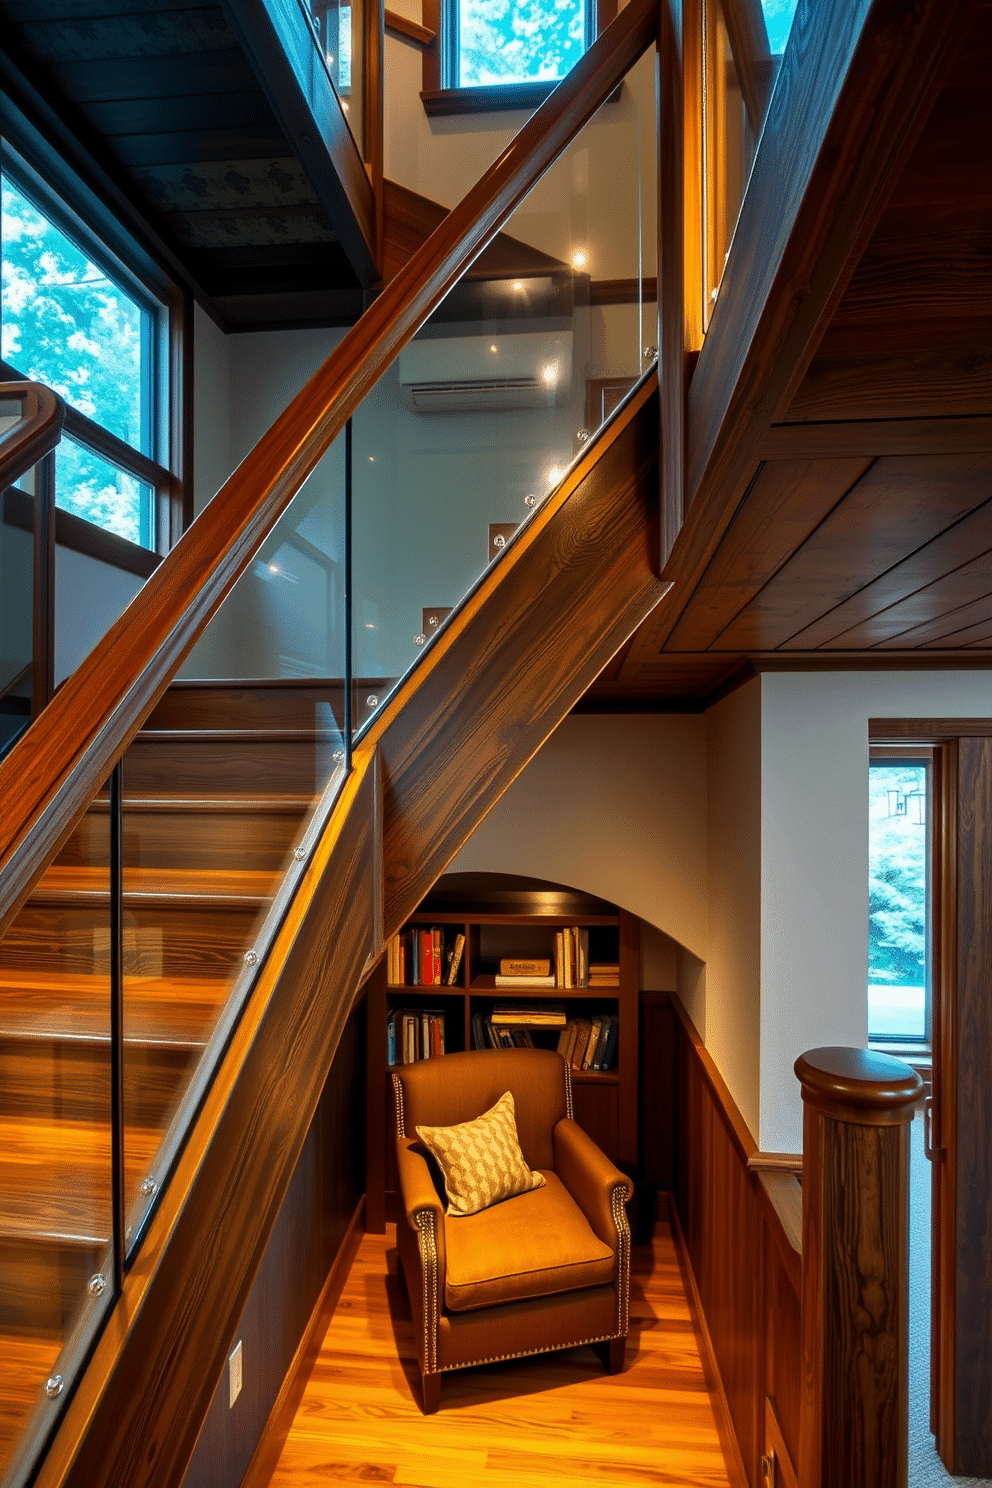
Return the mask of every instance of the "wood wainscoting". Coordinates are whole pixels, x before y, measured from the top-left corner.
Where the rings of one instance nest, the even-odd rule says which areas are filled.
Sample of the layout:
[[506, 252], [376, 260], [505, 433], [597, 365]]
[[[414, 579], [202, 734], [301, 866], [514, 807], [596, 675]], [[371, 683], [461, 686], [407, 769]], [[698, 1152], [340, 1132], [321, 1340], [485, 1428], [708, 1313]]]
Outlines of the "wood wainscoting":
[[714, 1375], [710, 1383], [723, 1404], [724, 1448], [729, 1469], [736, 1460], [739, 1480], [753, 1488], [795, 1488], [799, 1441], [801, 1362], [801, 1190], [799, 1180], [777, 1154], [767, 1166], [699, 1035], [675, 995], [645, 994], [642, 998], [642, 1024], [646, 1056], [642, 1088], [642, 1156], [671, 1154], [671, 1220], [689, 1289], [701, 1321], [703, 1353]]

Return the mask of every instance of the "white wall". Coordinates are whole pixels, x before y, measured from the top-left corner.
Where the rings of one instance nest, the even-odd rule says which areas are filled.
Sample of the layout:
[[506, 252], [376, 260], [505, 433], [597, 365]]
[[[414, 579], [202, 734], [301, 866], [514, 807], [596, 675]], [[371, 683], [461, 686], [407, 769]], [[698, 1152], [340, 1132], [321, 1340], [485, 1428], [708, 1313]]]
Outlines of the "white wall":
[[762, 830], [761, 907], [761, 1098], [758, 1141], [763, 1150], [800, 1151], [803, 1112], [793, 1062], [805, 1049], [830, 1044], [864, 1045], [867, 1033], [867, 794], [868, 718], [992, 717], [992, 672], [898, 672], [766, 674], [762, 677], [761, 772]]
[[[706, 725], [702, 716], [569, 715], [505, 794], [451, 864], [451, 871], [485, 871], [523, 874], [572, 886], [620, 904], [705, 959], [708, 929], [706, 820]], [[672, 969], [669, 949], [657, 975], [671, 987]]]
[[704, 985], [694, 992], [705, 1012], [703, 1036], [750, 1130], [756, 1134], [759, 1126], [762, 981], [761, 905], [762, 823], [762, 683], [757, 677], [712, 707], [707, 714], [708, 788], [709, 932]]
[[143, 578], [69, 549], [56, 546], [55, 624], [55, 680], [57, 684], [70, 675], [104, 635], [143, 586]]
[[230, 341], [198, 305], [194, 305], [193, 341], [194, 345], [193, 397], [194, 403], [193, 492], [194, 513], [198, 514], [226, 480], [232, 469], [230, 434]]

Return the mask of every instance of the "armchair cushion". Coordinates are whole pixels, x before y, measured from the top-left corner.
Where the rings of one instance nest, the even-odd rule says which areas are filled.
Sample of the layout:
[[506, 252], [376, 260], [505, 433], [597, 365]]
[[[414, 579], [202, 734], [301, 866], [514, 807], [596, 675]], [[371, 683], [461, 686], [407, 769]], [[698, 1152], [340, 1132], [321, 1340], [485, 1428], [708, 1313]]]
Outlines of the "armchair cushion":
[[554, 1172], [544, 1173], [545, 1186], [446, 1226], [446, 1264], [444, 1300], [451, 1312], [463, 1312], [507, 1302], [514, 1302], [612, 1282], [616, 1273], [616, 1251], [597, 1238], [583, 1214]]
[[489, 1110], [473, 1120], [449, 1127], [417, 1125], [416, 1133], [435, 1157], [441, 1169], [448, 1198], [447, 1214], [453, 1217], [470, 1216], [499, 1202], [544, 1186], [545, 1178], [531, 1170], [522, 1154], [515, 1124], [513, 1094], [507, 1090]]

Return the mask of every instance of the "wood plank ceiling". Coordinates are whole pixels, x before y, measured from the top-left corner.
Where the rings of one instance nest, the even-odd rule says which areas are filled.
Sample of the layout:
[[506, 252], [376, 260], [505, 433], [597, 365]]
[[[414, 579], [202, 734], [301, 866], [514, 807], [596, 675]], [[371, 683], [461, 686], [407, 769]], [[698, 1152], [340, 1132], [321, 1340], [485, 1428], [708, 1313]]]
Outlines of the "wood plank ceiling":
[[957, 56], [886, 202], [784, 415], [765, 432], [744, 497], [698, 582], [680, 583], [680, 544], [692, 528], [692, 508], [666, 570], [675, 588], [588, 693], [585, 706], [701, 706], [739, 678], [767, 668], [992, 666], [992, 94], [987, 83], [992, 56], [992, 7], [970, 5]]
[[29, 0], [0, 0], [1, 49], [16, 70], [55, 110], [67, 128], [120, 185], [201, 292], [226, 330], [289, 324], [350, 324], [364, 308], [358, 279], [341, 244], [340, 229], [281, 127], [222, 5], [203, 0]]

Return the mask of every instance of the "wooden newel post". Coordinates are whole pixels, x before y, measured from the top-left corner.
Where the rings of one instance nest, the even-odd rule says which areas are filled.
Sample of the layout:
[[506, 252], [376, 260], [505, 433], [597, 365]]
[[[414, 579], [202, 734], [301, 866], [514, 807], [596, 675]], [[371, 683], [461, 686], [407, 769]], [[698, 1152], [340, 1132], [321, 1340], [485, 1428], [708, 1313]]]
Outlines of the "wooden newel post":
[[924, 1090], [920, 1076], [900, 1060], [857, 1048], [820, 1048], [803, 1054], [794, 1065], [804, 1100], [803, 1209], [802, 1380], [799, 1465], [799, 1488], [906, 1488], [908, 1408], [908, 1228], [909, 1122]]

